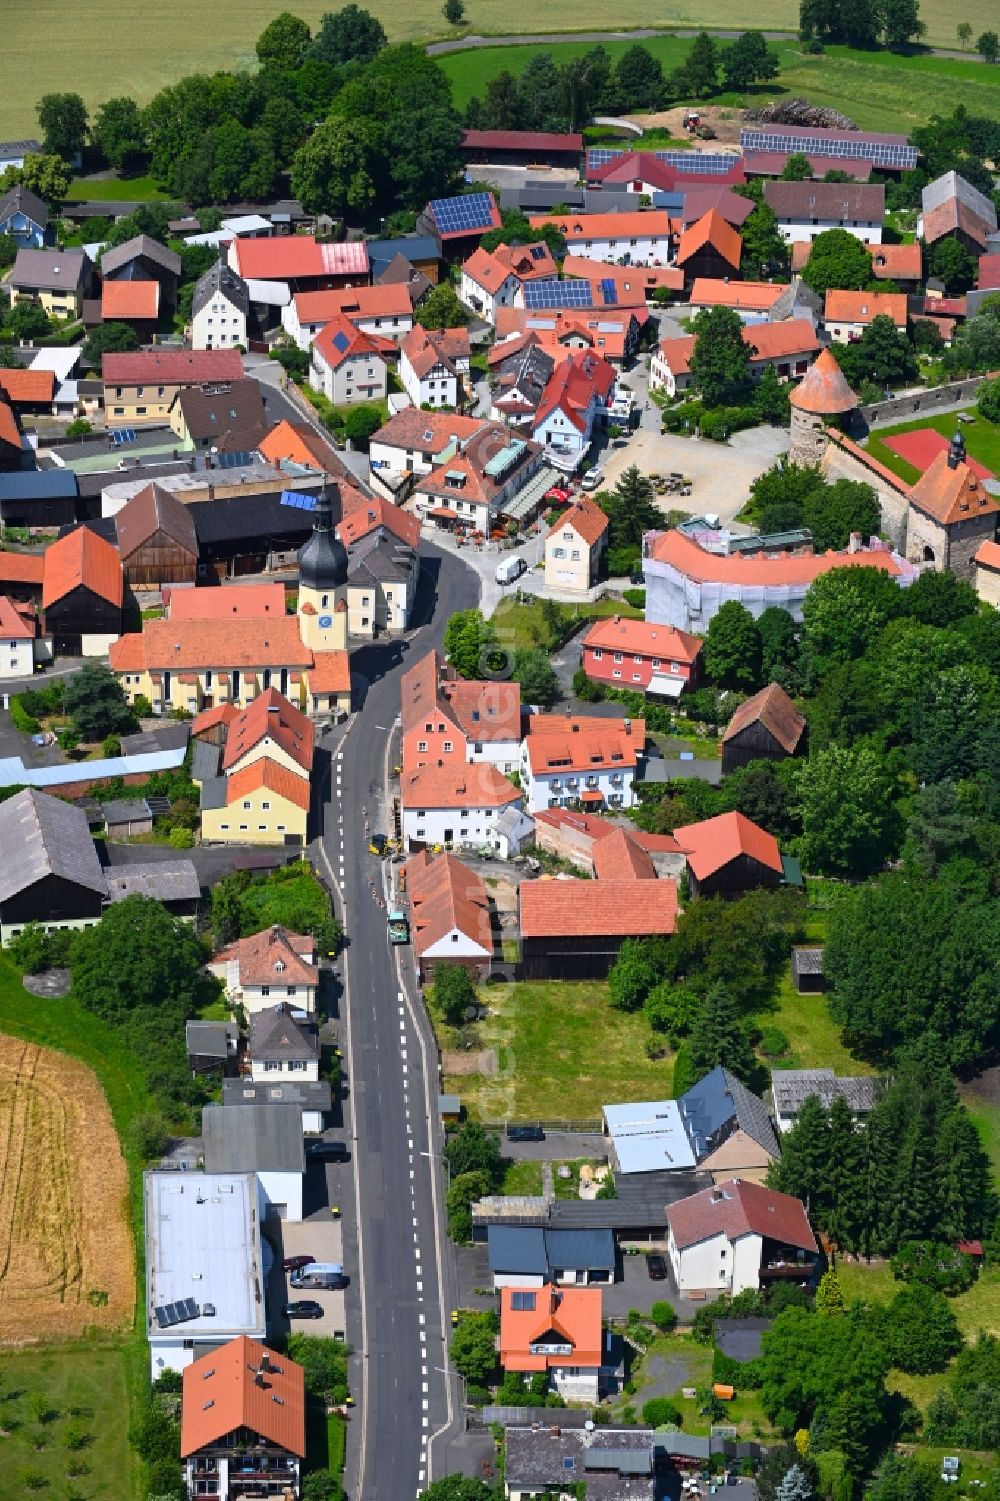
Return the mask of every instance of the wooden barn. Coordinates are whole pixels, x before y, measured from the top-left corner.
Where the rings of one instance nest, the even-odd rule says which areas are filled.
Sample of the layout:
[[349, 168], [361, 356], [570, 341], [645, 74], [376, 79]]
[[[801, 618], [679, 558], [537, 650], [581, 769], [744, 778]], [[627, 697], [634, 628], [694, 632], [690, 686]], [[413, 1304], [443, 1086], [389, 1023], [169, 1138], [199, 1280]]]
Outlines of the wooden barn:
[[56, 541], [46, 552], [42, 598], [45, 634], [52, 637], [54, 655], [82, 656], [105, 656], [109, 646], [122, 634], [125, 590], [123, 572], [116, 547], [87, 527], [81, 526]]
[[198, 542], [191, 509], [174, 495], [151, 482], [136, 494], [114, 517], [117, 545], [125, 577], [131, 587], [160, 589], [165, 584], [194, 583], [198, 575]]
[[625, 939], [668, 935], [675, 930], [677, 911], [677, 886], [672, 879], [642, 881], [640, 894], [635, 889], [641, 884], [634, 880], [539, 880], [523, 881], [518, 890], [521, 937], [521, 961], [518, 977], [530, 980], [606, 978]]
[[31, 921], [50, 927], [84, 927], [98, 923], [107, 898], [107, 886], [83, 809], [29, 787], [0, 804], [0, 941], [5, 945]]
[[776, 887], [782, 883], [784, 870], [778, 846], [773, 836], [738, 812], [731, 812], [674, 830], [674, 839], [686, 858], [693, 897], [715, 895], [737, 895], [755, 887]]
[[722, 771], [725, 776], [752, 761], [761, 759], [780, 760], [796, 754], [802, 745], [806, 722], [786, 692], [777, 683], [772, 683], [739, 706], [725, 731], [722, 742]]

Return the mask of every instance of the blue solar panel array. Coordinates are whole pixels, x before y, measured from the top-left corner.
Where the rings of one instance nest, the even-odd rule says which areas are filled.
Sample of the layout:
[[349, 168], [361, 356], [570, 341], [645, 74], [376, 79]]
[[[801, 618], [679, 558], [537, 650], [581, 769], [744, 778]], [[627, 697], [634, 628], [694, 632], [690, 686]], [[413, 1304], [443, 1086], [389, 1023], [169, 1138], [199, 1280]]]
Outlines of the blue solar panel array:
[[342, 331], [335, 334], [333, 338], [333, 343], [335, 347], [339, 352], [343, 353], [348, 349], [350, 340]]
[[[681, 150], [663, 150], [650, 154], [682, 174], [715, 175], [725, 175], [739, 162], [735, 154], [719, 154], [697, 153]], [[621, 149], [596, 147], [587, 149], [587, 168], [599, 168], [630, 153]]]
[[316, 504], [316, 496], [301, 492], [285, 490], [281, 492], [280, 503], [289, 507], [306, 511], [314, 511]]
[[486, 192], [461, 196], [432, 200], [430, 210], [439, 231], [446, 234], [489, 229], [494, 221], [494, 198]]
[[587, 280], [547, 281], [524, 284], [525, 309], [530, 310], [540, 310], [566, 308], [584, 308], [592, 306], [594, 300], [591, 285]]
[[601, 279], [600, 285], [605, 305], [616, 305], [618, 300], [617, 289], [617, 285], [614, 279], [610, 278]]
[[108, 435], [112, 443], [113, 447], [122, 447], [136, 442], [136, 434], [134, 428], [123, 428], [123, 429], [108, 430]]
[[881, 141], [859, 132], [846, 132], [842, 135], [829, 137], [810, 132], [799, 133], [792, 127], [754, 128], [740, 129], [740, 143], [744, 150], [760, 150], [773, 152], [796, 153], [842, 159], [870, 161], [877, 166], [897, 170], [910, 170], [916, 166], [918, 157], [917, 149], [904, 141]]

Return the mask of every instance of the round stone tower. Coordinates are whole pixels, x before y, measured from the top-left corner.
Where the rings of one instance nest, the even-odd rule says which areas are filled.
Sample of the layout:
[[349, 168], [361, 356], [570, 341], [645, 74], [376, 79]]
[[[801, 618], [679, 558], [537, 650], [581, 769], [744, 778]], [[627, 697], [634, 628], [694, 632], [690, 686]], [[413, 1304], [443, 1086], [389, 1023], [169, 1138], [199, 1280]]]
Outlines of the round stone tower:
[[845, 414], [858, 406], [858, 399], [848, 384], [832, 352], [824, 348], [790, 397], [791, 419], [790, 429], [791, 439], [789, 457], [791, 462], [801, 465], [812, 465], [821, 463], [827, 447], [826, 420], [832, 416]]

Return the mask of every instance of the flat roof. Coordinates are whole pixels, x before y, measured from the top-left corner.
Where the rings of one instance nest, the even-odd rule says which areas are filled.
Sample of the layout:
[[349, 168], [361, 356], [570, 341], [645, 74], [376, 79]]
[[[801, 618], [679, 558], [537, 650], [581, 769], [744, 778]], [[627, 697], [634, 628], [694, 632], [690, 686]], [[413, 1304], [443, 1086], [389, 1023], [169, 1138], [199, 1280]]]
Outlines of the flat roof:
[[603, 1112], [614, 1146], [620, 1170], [624, 1174], [677, 1169], [691, 1169], [697, 1164], [676, 1100], [604, 1106]]
[[[263, 1339], [266, 1327], [257, 1179], [250, 1173], [204, 1173], [155, 1170], [144, 1174], [147, 1332], [150, 1338], [216, 1338], [220, 1342], [242, 1332]], [[154, 1309], [194, 1298], [197, 1306], [197, 1316], [163, 1329], [156, 1319]], [[216, 1310], [210, 1315], [203, 1311], [206, 1305]]]

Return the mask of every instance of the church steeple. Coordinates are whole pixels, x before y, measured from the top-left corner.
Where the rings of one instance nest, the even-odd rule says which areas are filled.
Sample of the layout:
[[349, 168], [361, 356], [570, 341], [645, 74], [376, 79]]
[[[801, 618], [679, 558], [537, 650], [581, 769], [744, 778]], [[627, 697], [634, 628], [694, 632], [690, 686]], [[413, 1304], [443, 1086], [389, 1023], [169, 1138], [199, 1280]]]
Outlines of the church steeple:
[[298, 552], [300, 584], [324, 594], [346, 587], [348, 561], [346, 549], [335, 534], [332, 505], [325, 480], [314, 511], [313, 532]]

